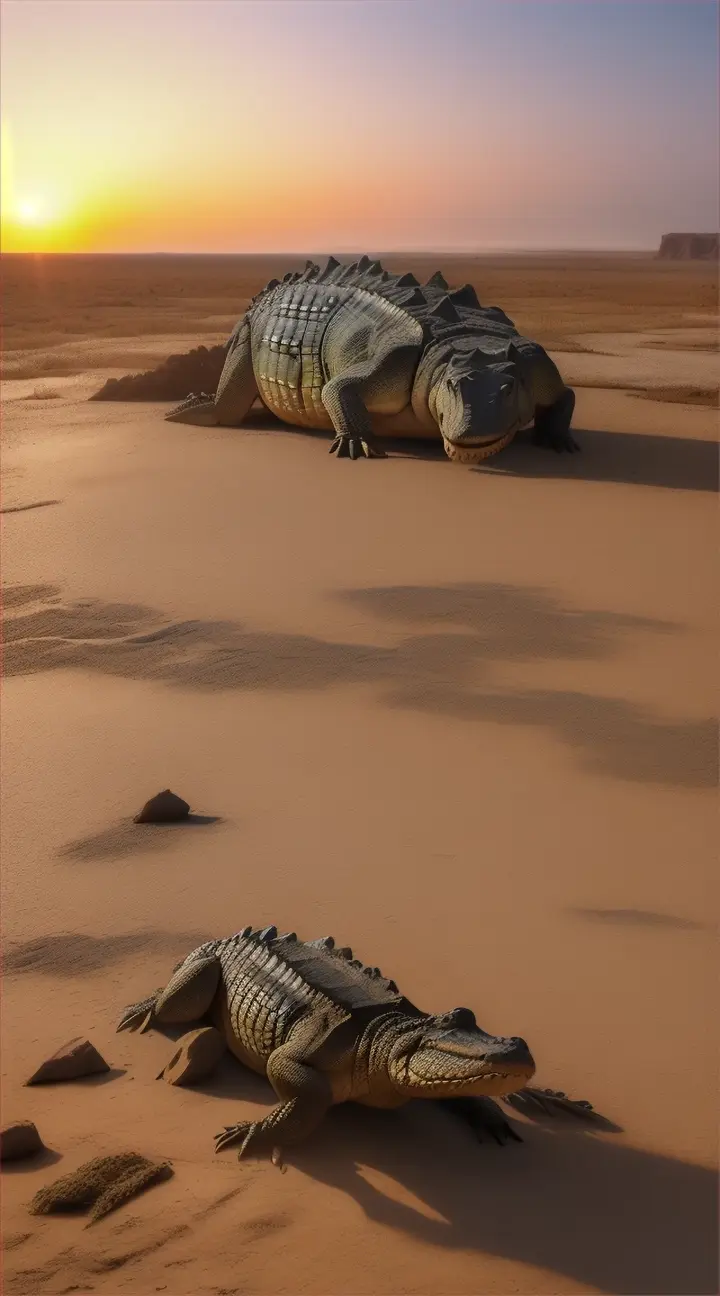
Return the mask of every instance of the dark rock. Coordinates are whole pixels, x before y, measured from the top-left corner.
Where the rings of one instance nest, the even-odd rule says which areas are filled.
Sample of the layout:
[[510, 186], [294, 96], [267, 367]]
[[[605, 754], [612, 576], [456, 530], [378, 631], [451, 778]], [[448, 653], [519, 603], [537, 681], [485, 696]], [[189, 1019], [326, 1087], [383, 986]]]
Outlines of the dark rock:
[[670, 233], [662, 236], [658, 257], [662, 259], [685, 260], [717, 260], [719, 255], [720, 233]]
[[226, 1042], [221, 1032], [214, 1027], [208, 1026], [191, 1031], [178, 1040], [178, 1050], [157, 1078], [164, 1078], [168, 1084], [181, 1086], [190, 1085], [209, 1076], [214, 1070], [227, 1048]]
[[26, 1083], [29, 1085], [73, 1080], [91, 1075], [109, 1072], [110, 1067], [89, 1041], [81, 1038], [77, 1038], [70, 1041], [44, 1062]]
[[134, 819], [134, 823], [161, 823], [176, 822], [188, 817], [190, 810], [190, 805], [167, 788], [149, 800]]
[[184, 400], [191, 391], [215, 393], [227, 354], [227, 346], [223, 344], [209, 348], [201, 346], [183, 354], [173, 355], [153, 370], [137, 374], [109, 379], [101, 389], [89, 398], [93, 400], [116, 400], [121, 401]]
[[20, 1121], [9, 1124], [0, 1130], [0, 1161], [6, 1162], [32, 1157], [45, 1148], [35, 1124], [30, 1121]]

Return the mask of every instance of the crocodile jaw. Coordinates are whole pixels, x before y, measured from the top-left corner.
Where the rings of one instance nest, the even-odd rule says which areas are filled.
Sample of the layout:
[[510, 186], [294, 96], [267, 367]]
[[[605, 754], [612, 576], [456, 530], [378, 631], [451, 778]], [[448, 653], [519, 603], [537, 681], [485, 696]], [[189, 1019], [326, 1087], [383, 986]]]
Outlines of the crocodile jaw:
[[394, 1049], [389, 1060], [388, 1069], [394, 1087], [410, 1096], [433, 1098], [454, 1096], [473, 1097], [485, 1096], [494, 1097], [512, 1093], [524, 1087], [534, 1075], [535, 1063], [524, 1040], [495, 1038], [479, 1031], [443, 1033], [439, 1037], [408, 1040]]

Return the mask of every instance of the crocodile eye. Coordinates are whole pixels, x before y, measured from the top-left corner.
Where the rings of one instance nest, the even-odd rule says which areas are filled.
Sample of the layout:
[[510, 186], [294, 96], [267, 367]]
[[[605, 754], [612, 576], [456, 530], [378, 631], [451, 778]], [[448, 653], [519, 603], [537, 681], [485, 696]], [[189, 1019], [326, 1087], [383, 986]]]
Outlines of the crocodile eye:
[[449, 1015], [455, 1028], [461, 1030], [472, 1030], [476, 1029], [476, 1021], [474, 1013], [469, 1008], [457, 1008]]
[[476, 1020], [472, 1011], [467, 1008], [458, 1008], [437, 1018], [437, 1023], [441, 1028], [468, 1031], [476, 1029]]

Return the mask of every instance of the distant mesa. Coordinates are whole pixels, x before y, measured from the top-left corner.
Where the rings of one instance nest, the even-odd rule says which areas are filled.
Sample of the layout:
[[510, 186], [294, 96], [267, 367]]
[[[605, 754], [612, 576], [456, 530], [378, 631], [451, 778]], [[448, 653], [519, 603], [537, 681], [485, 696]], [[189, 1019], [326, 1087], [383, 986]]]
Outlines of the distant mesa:
[[658, 254], [659, 259], [686, 260], [698, 260], [709, 261], [718, 259], [720, 244], [720, 233], [670, 233], [662, 236], [661, 243]]
[[89, 399], [93, 400], [141, 401], [164, 400], [184, 400], [191, 391], [215, 392], [227, 354], [226, 343], [209, 348], [201, 345], [187, 353], [173, 355], [153, 370], [138, 374], [109, 379], [101, 389]]

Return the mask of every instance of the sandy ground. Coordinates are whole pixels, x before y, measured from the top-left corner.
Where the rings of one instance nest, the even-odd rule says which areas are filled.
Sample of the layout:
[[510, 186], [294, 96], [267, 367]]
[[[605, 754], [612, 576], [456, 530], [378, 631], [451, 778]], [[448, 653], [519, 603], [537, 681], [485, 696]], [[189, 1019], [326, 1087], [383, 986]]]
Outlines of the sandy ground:
[[[383, 462], [335, 462], [323, 438], [287, 432], [260, 418], [243, 432], [164, 423], [162, 406], [86, 403], [103, 378], [226, 333], [220, 269], [212, 262], [191, 304], [175, 257], [153, 263], [172, 328], [136, 301], [119, 258], [97, 270], [12, 264], [3, 413], [4, 678], [2, 716], [3, 1120], [33, 1118], [51, 1151], [41, 1161], [2, 1170], [5, 1289], [14, 1296], [56, 1292], [394, 1294], [717, 1292], [716, 767], [716, 412], [639, 398], [622, 385], [718, 385], [710, 271], [627, 259], [546, 264], [491, 263], [492, 299], [541, 319], [569, 380], [579, 383], [576, 421], [583, 455], [559, 459], [519, 443], [478, 471], [409, 445]], [[216, 1130], [271, 1106], [269, 1087], [230, 1064], [199, 1090], [173, 1089], [153, 1079], [173, 1049], [167, 1038], [113, 1033], [122, 1006], [155, 988], [192, 944], [254, 922], [347, 942], [432, 1011], [468, 1003], [488, 1030], [528, 1038], [543, 1082], [592, 1100], [619, 1132], [592, 1132], [568, 1122], [523, 1122], [524, 1145], [481, 1146], [428, 1103], [395, 1114], [338, 1108], [282, 1175], [271, 1165], [211, 1151]], [[25, 1207], [37, 1188], [99, 1153], [132, 1150], [174, 1162], [175, 1177], [86, 1231], [83, 1218], [32, 1218]], [[114, 1068], [101, 1079], [26, 1090], [22, 1081], [62, 1042], [86, 1034]], [[135, 828], [127, 821], [149, 795], [167, 785], [190, 800], [201, 821], [181, 828]], [[475, 265], [443, 267], [453, 282], [485, 282]], [[277, 266], [255, 267], [247, 295]]]

